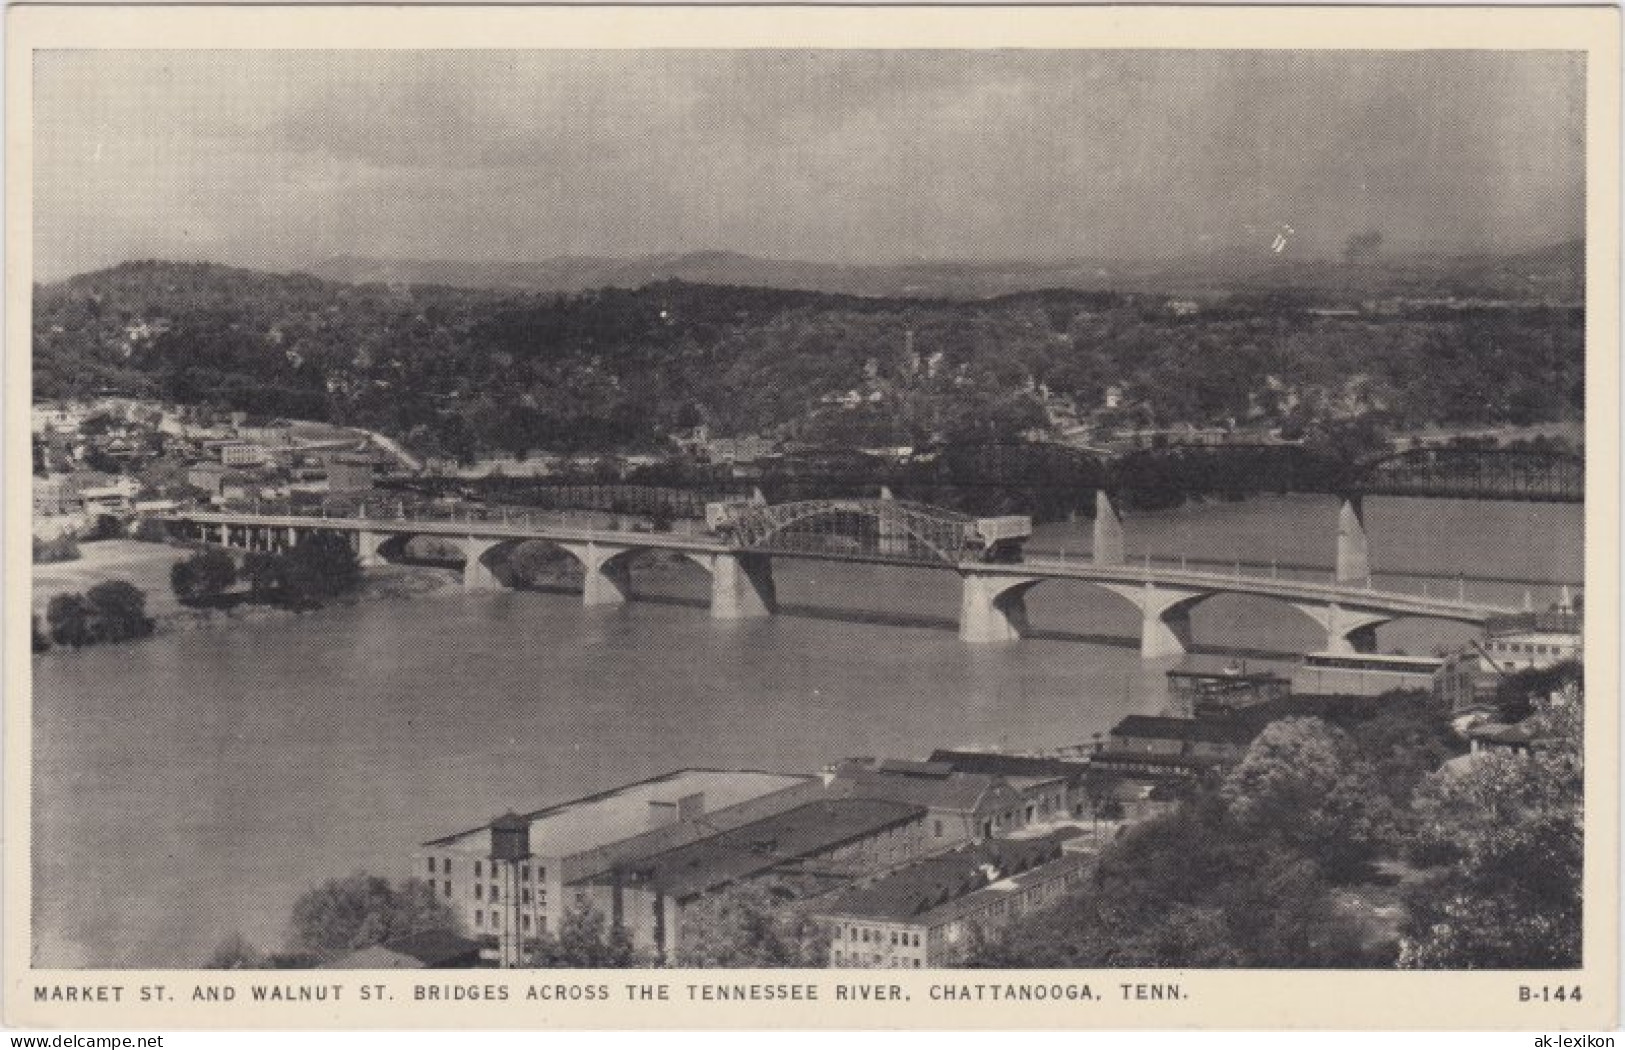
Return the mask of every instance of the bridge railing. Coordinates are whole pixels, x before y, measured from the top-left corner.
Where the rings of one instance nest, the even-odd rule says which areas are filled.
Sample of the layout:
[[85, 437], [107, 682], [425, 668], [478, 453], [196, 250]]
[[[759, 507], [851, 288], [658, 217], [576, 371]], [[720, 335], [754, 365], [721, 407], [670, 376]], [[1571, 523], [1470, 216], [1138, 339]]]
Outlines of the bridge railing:
[[[1275, 581], [1306, 584], [1329, 591], [1399, 596], [1421, 600], [1490, 607], [1503, 607], [1504, 597], [1485, 592], [1507, 592], [1522, 588], [1532, 593], [1554, 596], [1565, 586], [1578, 586], [1550, 580], [1528, 581], [1477, 578], [1463, 574], [1433, 574], [1406, 572], [1380, 572], [1357, 582], [1337, 581], [1334, 567], [1279, 560], [1262, 561], [1158, 555], [1143, 555], [1120, 566], [1124, 571], [1145, 577], [1157, 574], [1181, 574], [1214, 581]], [[1084, 568], [1097, 568], [1088, 552], [1063, 548], [1027, 549], [1023, 564]]]

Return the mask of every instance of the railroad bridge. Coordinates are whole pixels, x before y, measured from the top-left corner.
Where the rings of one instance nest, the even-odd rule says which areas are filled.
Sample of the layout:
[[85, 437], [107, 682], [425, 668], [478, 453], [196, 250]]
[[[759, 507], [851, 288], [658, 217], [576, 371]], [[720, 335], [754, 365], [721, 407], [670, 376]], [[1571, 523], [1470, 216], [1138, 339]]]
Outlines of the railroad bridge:
[[548, 522], [532, 515], [368, 514], [366, 509], [335, 518], [288, 511], [196, 510], [175, 512], [164, 519], [178, 538], [252, 550], [283, 550], [313, 531], [346, 535], [365, 566], [398, 560], [413, 537], [434, 536], [463, 550], [463, 584], [470, 589], [501, 587], [495, 567], [522, 542], [541, 541], [566, 552], [582, 566], [585, 605], [617, 605], [632, 598], [630, 564], [641, 552], [658, 551], [679, 555], [704, 569], [711, 580], [711, 616], [729, 621], [771, 615], [778, 608], [771, 563], [779, 556], [938, 568], [958, 574], [962, 584], [959, 636], [976, 644], [1011, 642], [1028, 632], [1025, 597], [1034, 587], [1051, 580], [1082, 581], [1126, 599], [1142, 612], [1141, 654], [1148, 659], [1179, 655], [1191, 647], [1190, 614], [1202, 601], [1226, 593], [1281, 600], [1302, 612], [1326, 631], [1326, 649], [1350, 652], [1374, 649], [1377, 626], [1405, 616], [1476, 624], [1514, 610], [1456, 598], [1375, 590], [1371, 582], [1368, 540], [1358, 499], [1347, 499], [1340, 513], [1336, 572], [1328, 583], [1124, 564], [1122, 522], [1108, 494], [1098, 491], [1094, 550], [1089, 562], [1027, 557], [1022, 548], [1031, 531], [1030, 519], [1020, 516], [977, 518], [936, 507], [889, 498], [812, 500], [773, 505], [755, 499], [713, 503], [706, 507], [706, 533], [692, 534], [575, 527]]

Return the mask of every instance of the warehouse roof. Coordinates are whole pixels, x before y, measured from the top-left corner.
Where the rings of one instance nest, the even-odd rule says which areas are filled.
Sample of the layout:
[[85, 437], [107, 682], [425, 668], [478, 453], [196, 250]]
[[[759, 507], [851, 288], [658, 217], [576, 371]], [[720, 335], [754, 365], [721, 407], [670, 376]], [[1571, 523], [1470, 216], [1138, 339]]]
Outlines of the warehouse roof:
[[[708, 813], [807, 782], [811, 777], [750, 770], [694, 769], [679, 770], [523, 814], [530, 823], [530, 848], [533, 855], [564, 856], [597, 848], [650, 830], [652, 805], [675, 804], [684, 799], [702, 795], [702, 812]], [[483, 854], [489, 851], [491, 825], [487, 824], [428, 842], [424, 846]]]
[[926, 811], [921, 806], [868, 798], [833, 798], [810, 803], [620, 867], [623, 875], [682, 900], [787, 864], [793, 864], [921, 818]]
[[[892, 921], [917, 921], [947, 904], [1063, 858], [1062, 842], [1080, 833], [1078, 829], [1065, 829], [1039, 838], [991, 840], [923, 859], [871, 884], [838, 894], [820, 913]], [[1077, 863], [1088, 863], [1093, 859], [1083, 854], [1066, 854]]]

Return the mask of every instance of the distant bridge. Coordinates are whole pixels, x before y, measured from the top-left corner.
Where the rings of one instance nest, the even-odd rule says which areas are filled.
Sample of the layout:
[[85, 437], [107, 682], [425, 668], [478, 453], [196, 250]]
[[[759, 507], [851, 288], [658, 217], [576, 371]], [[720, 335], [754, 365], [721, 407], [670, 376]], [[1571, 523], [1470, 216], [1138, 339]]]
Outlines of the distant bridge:
[[1326, 649], [1351, 652], [1374, 649], [1377, 626], [1405, 616], [1478, 624], [1514, 609], [1465, 600], [1376, 590], [1371, 582], [1358, 503], [1346, 503], [1339, 523], [1339, 568], [1330, 584], [1123, 564], [1121, 523], [1104, 492], [1098, 495], [1095, 553], [1091, 562], [1023, 558], [1022, 545], [1030, 533], [1030, 520], [1016, 516], [975, 518], [934, 507], [887, 499], [818, 500], [776, 505], [750, 500], [715, 503], [707, 508], [707, 535], [570, 527], [520, 515], [491, 516], [354, 514], [337, 518], [278, 511], [179, 511], [164, 517], [179, 538], [253, 550], [284, 550], [314, 531], [347, 536], [366, 566], [402, 557], [406, 543], [415, 536], [434, 536], [462, 548], [464, 585], [472, 589], [499, 587], [493, 567], [522, 542], [541, 541], [570, 554], [582, 567], [584, 604], [613, 606], [631, 598], [630, 561], [644, 551], [677, 553], [711, 576], [711, 613], [721, 620], [771, 615], [777, 607], [771, 560], [781, 556], [922, 566], [954, 571], [962, 580], [960, 636], [970, 643], [1014, 641], [1027, 632], [1025, 594], [1051, 579], [1080, 581], [1119, 595], [1142, 612], [1141, 652], [1147, 659], [1176, 655], [1190, 647], [1190, 612], [1205, 600], [1226, 593], [1280, 600], [1304, 613], [1326, 632]]
[[[1168, 446], [1113, 453], [1050, 442], [1012, 441], [932, 446], [898, 460], [851, 449], [813, 449], [789, 454], [763, 463], [753, 483], [779, 502], [874, 496], [884, 489], [927, 504], [963, 500], [1027, 513], [1077, 505], [1099, 489], [1114, 494], [1245, 494], [1268, 492], [1321, 493], [1355, 498], [1374, 496], [1499, 501], [1583, 503], [1585, 490], [1583, 457], [1570, 452], [1520, 449], [1426, 448], [1390, 453], [1359, 462], [1334, 462], [1322, 453], [1294, 444]], [[504, 482], [519, 499], [536, 505], [697, 518], [706, 504], [753, 482], [719, 478], [685, 484], [650, 485], [609, 481], [538, 480], [519, 486]]]
[[1362, 465], [1349, 489], [1358, 494], [1423, 498], [1495, 499], [1534, 502], [1584, 503], [1585, 488], [1584, 459], [1569, 452], [1498, 449], [1423, 448], [1386, 455]]

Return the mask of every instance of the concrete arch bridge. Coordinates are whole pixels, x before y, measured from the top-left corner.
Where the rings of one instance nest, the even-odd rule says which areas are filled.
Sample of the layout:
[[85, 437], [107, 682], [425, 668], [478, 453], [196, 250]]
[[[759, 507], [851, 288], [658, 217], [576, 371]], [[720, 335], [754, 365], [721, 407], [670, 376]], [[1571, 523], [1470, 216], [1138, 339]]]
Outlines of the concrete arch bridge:
[[1086, 582], [1130, 601], [1142, 611], [1141, 653], [1148, 659], [1177, 655], [1190, 647], [1190, 612], [1203, 601], [1220, 594], [1241, 594], [1286, 602], [1323, 627], [1330, 651], [1359, 651], [1374, 648], [1376, 627], [1400, 617], [1420, 617], [1477, 625], [1513, 609], [1468, 600], [1376, 590], [1371, 583], [1358, 504], [1346, 505], [1340, 522], [1338, 573], [1330, 583], [1123, 565], [1121, 523], [1108, 503], [1097, 516], [1095, 558], [1089, 562], [1027, 558], [1022, 548], [1031, 531], [1030, 519], [1018, 516], [976, 518], [931, 506], [890, 499], [845, 499], [771, 505], [755, 500], [708, 505], [705, 535], [569, 527], [532, 517], [370, 516], [364, 510], [335, 518], [289, 511], [197, 510], [175, 512], [165, 518], [176, 537], [243, 549], [282, 550], [314, 530], [346, 536], [366, 566], [399, 559], [409, 539], [431, 535], [462, 549], [464, 586], [474, 589], [502, 586], [492, 567], [520, 543], [539, 539], [569, 554], [582, 566], [585, 605], [616, 605], [631, 598], [629, 563], [643, 551], [677, 554], [704, 569], [711, 579], [711, 616], [728, 620], [772, 615], [778, 607], [771, 565], [777, 556], [931, 567], [953, 572], [961, 579], [960, 637], [971, 644], [1015, 641], [1027, 631], [1025, 595], [1049, 579]]

